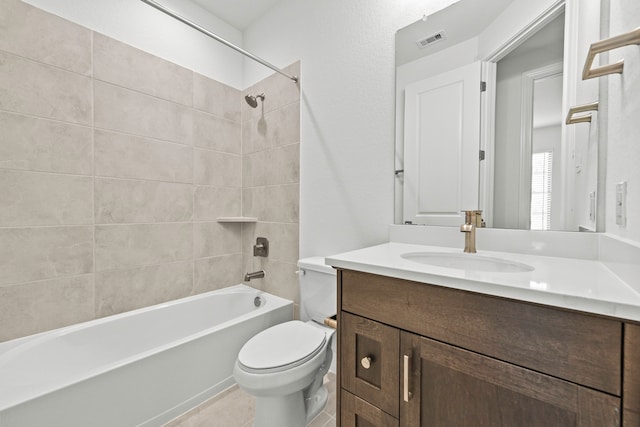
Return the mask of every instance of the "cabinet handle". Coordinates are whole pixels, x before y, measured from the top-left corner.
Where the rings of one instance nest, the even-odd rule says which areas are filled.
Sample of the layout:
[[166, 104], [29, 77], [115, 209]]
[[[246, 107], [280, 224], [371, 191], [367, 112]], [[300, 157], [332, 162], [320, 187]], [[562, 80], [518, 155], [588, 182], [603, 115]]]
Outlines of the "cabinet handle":
[[360, 364], [361, 362], [361, 366], [365, 369], [369, 369], [373, 360], [374, 360], [372, 356], [367, 356], [363, 358], [362, 357]]
[[412, 396], [412, 394], [409, 390], [409, 372], [410, 358], [408, 355], [404, 355], [403, 358], [403, 400], [408, 403]]

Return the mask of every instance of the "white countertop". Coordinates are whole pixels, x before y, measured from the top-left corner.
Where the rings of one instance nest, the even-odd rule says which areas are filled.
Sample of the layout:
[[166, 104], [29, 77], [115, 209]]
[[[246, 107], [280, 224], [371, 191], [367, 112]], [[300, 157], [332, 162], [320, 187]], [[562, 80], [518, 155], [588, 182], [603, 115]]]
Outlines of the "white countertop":
[[630, 320], [640, 321], [640, 294], [614, 273], [601, 261], [479, 250], [477, 255], [504, 259], [533, 266], [534, 270], [526, 272], [494, 272], [456, 269], [423, 264], [402, 258], [401, 254], [413, 252], [442, 252], [462, 254], [463, 250], [446, 247], [409, 244], [393, 242], [326, 257], [325, 262], [330, 266], [431, 284], [553, 306]]

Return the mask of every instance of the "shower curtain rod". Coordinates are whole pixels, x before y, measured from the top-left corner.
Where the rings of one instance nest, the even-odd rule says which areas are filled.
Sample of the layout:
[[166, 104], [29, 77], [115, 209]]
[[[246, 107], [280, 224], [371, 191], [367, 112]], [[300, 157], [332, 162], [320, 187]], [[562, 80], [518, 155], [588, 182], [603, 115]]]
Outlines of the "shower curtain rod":
[[223, 44], [269, 68], [297, 83], [298, 77], [286, 73], [277, 67], [237, 46], [215, 34], [211, 32], [199, 25], [181, 16], [175, 12], [153, 0], [139, 0], [172, 17], [198, 31], [214, 39]]

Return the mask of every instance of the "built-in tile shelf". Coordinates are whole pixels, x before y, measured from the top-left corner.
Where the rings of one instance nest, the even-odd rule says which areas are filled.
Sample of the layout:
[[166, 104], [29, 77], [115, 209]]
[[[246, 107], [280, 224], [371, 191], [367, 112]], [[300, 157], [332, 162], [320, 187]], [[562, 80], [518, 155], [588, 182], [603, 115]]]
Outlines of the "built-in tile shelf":
[[253, 223], [257, 222], [258, 219], [255, 217], [246, 217], [240, 216], [242, 217], [217, 217], [217, 222], [224, 223]]

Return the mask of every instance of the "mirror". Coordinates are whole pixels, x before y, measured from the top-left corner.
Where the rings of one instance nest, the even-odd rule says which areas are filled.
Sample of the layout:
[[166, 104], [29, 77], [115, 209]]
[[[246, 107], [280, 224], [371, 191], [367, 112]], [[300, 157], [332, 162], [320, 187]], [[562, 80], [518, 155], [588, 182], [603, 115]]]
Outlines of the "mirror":
[[[565, 22], [564, 1], [546, 0], [535, 2], [520, 0], [462, 0], [398, 31], [396, 35], [396, 173], [395, 222], [458, 226], [464, 222], [460, 210], [481, 209], [486, 223], [489, 227], [540, 230], [595, 231], [597, 164], [597, 155], [581, 154], [576, 138], [575, 146], [568, 145], [564, 114], [567, 103], [567, 65], [564, 55]], [[597, 138], [593, 131], [582, 131], [583, 146], [593, 145]]]

